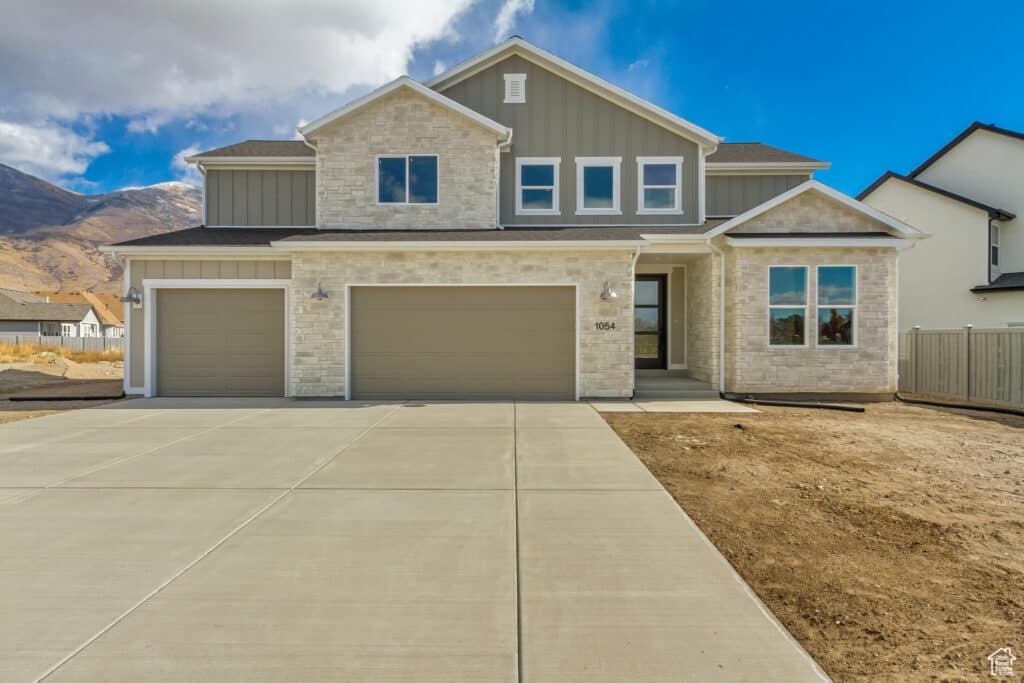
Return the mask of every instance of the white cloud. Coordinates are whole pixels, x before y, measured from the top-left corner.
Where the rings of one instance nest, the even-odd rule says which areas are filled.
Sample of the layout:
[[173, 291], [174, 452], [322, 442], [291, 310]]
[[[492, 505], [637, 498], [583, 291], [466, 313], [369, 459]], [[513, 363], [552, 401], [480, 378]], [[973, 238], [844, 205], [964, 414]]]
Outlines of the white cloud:
[[644, 58], [636, 60], [627, 67], [628, 71], [632, 72], [640, 70], [645, 69], [649, 66], [651, 60]]
[[433, 75], [437, 76], [444, 72], [447, 68], [445, 64], [441, 60], [436, 60], [434, 64], [433, 71]]
[[518, 15], [523, 14], [530, 14], [534, 8], [534, 0], [505, 0], [496, 17], [493, 26], [494, 30], [493, 32], [494, 40], [498, 41], [506, 39], [514, 26]]
[[94, 158], [111, 151], [107, 144], [76, 132], [70, 128], [50, 121], [34, 124], [0, 120], [0, 162], [13, 166], [23, 171], [54, 181], [59, 181], [65, 176], [82, 174]]
[[171, 166], [176, 172], [179, 180], [190, 185], [197, 186], [202, 186], [202, 178], [197, 168], [193, 165], [186, 162], [185, 158], [199, 153], [201, 150], [199, 144], [193, 144], [177, 152], [172, 160]]
[[85, 113], [129, 115], [133, 133], [154, 130], [171, 118], [189, 118], [204, 112], [263, 107], [303, 92], [340, 94], [352, 87], [377, 85], [406, 71], [413, 49], [440, 39], [452, 39], [452, 23], [474, 0], [305, 0], [297, 6], [293, 0], [264, 0], [257, 11], [240, 11], [236, 0], [182, 0], [176, 3], [118, 3], [116, 10], [104, 3], [58, 0], [44, 3], [20, 3], [17, 10], [6, 12], [0, 26], [0, 78], [7, 111], [16, 111], [15, 119], [72, 120]]

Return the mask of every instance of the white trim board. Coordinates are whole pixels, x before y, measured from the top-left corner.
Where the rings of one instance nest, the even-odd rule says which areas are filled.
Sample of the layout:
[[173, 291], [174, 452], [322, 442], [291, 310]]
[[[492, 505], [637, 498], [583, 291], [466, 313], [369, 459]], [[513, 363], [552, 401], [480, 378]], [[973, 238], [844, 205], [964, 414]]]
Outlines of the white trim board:
[[517, 55], [565, 78], [574, 84], [641, 116], [664, 128], [689, 139], [712, 151], [717, 147], [722, 138], [701, 127], [678, 116], [528, 42], [517, 36], [513, 36], [492, 48], [480, 53], [425, 82], [425, 86], [443, 91], [499, 61], [505, 53]]
[[292, 325], [291, 302], [291, 280], [273, 279], [146, 279], [142, 280], [143, 291], [144, 333], [145, 346], [143, 395], [148, 398], [155, 396], [157, 363], [156, 358], [156, 290], [166, 289], [284, 289], [285, 320], [284, 325], [285, 342], [284, 347], [284, 397], [291, 397], [290, 381], [292, 376], [291, 347]]
[[774, 247], [797, 248], [847, 248], [851, 247], [904, 249], [909, 247], [914, 243], [910, 240], [897, 238], [815, 238], [812, 233], [810, 237], [775, 238], [771, 237], [759, 238], [735, 238], [727, 237], [726, 242], [729, 246], [737, 248], [770, 248]]
[[814, 191], [847, 207], [879, 222], [910, 238], [924, 238], [924, 234], [912, 227], [818, 181], [811, 179], [721, 224], [704, 235], [705, 238], [711, 238], [722, 234], [806, 192]]
[[457, 113], [494, 133], [501, 138], [509, 139], [511, 133], [511, 129], [475, 111], [408, 77], [403, 75], [331, 112], [299, 128], [299, 132], [304, 138], [312, 135], [324, 127], [351, 114], [365, 106], [401, 88], [407, 88], [439, 105]]
[[345, 320], [344, 331], [345, 366], [344, 375], [346, 400], [352, 400], [351, 364], [351, 288], [385, 287], [389, 288], [400, 287], [571, 287], [574, 291], [574, 319], [575, 331], [574, 376], [574, 400], [580, 400], [580, 289], [577, 283], [556, 282], [504, 283], [456, 283], [434, 282], [399, 283], [346, 283], [344, 297], [344, 316]]

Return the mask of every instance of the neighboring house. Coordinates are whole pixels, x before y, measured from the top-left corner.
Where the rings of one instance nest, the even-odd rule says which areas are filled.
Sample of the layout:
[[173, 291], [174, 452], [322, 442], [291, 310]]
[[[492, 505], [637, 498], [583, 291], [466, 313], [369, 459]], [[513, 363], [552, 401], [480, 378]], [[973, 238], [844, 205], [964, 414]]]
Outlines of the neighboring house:
[[61, 303], [51, 302], [45, 298], [31, 293], [8, 289], [0, 289], [0, 335], [29, 335], [91, 337], [101, 336], [101, 322], [90, 304]]
[[921, 233], [812, 179], [826, 163], [757, 143], [734, 144], [515, 37], [422, 84], [404, 76], [300, 128], [301, 141], [246, 141], [190, 157], [204, 175], [204, 226], [120, 243], [105, 250], [124, 260], [128, 300], [126, 391], [151, 395], [281, 395], [355, 398], [532, 398], [631, 397], [640, 377], [675, 370], [729, 393], [890, 396], [896, 388], [896, 253]]
[[888, 171], [858, 196], [865, 203], [931, 235], [930, 239], [903, 253], [900, 258], [900, 327], [957, 328], [969, 324], [979, 327], [1024, 326], [1024, 220], [1017, 217], [1024, 214], [1024, 133], [975, 122], [907, 176]]
[[117, 312], [123, 309], [123, 305], [117, 296], [101, 294], [86, 291], [74, 292], [56, 292], [36, 291], [35, 294], [49, 302], [56, 303], [80, 303], [90, 305], [100, 322], [100, 336], [111, 338], [122, 338], [124, 334], [124, 324], [121, 315]]

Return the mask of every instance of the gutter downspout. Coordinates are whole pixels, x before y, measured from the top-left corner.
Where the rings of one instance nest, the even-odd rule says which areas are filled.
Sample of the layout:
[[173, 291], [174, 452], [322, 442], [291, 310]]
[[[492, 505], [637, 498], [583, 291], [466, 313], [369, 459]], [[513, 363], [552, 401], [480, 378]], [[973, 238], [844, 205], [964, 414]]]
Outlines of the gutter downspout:
[[[315, 227], [320, 230], [319, 199], [319, 194], [318, 187], [315, 187], [314, 196], [314, 207]], [[318, 158], [318, 148], [308, 140], [298, 127], [296, 129], [299, 133], [304, 144], [315, 152], [315, 159]], [[314, 161], [314, 182], [318, 185], [317, 177], [319, 172], [316, 169], [316, 164]]]
[[716, 254], [720, 257], [721, 269], [721, 276], [719, 310], [719, 393], [721, 397], [725, 398], [725, 320], [726, 298], [726, 264], [725, 253], [719, 248], [714, 245], [710, 237], [707, 241], [708, 247]]
[[497, 144], [496, 172], [497, 176], [496, 181], [496, 228], [500, 230], [504, 229], [501, 219], [501, 153], [509, 150], [511, 146], [514, 130], [510, 128], [506, 140]]

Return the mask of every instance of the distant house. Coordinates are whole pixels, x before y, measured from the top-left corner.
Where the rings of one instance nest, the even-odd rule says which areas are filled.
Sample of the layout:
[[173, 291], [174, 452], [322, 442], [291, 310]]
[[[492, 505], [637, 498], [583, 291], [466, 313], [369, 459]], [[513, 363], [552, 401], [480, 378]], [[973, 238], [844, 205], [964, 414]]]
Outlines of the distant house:
[[899, 319], [901, 327], [958, 328], [971, 323], [977, 327], [1024, 327], [1024, 219], [1016, 218], [1024, 213], [1024, 133], [975, 122], [906, 176], [888, 171], [857, 196], [862, 202], [931, 235], [930, 239], [916, 243], [915, 248], [901, 252], [899, 262]]
[[110, 338], [122, 338], [124, 334], [124, 325], [122, 315], [123, 307], [118, 296], [111, 294], [98, 294], [86, 291], [74, 292], [56, 292], [36, 291], [35, 295], [42, 298], [51, 303], [87, 304], [92, 307], [100, 321], [102, 336]]
[[98, 337], [103, 335], [101, 320], [89, 303], [64, 303], [48, 302], [45, 297], [26, 292], [0, 288], [0, 335], [34, 335], [53, 336]]

